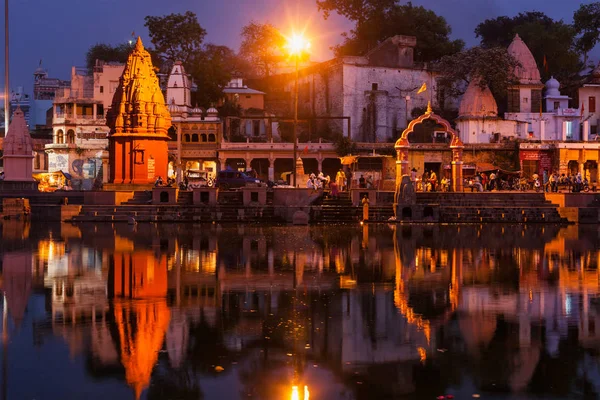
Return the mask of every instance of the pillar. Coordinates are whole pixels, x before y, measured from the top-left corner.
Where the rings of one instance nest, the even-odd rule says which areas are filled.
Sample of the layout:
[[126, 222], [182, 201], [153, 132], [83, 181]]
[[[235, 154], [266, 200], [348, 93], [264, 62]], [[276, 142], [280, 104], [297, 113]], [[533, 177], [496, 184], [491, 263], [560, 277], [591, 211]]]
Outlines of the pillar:
[[455, 192], [463, 192], [463, 165], [462, 156], [464, 145], [456, 134], [454, 134], [450, 147], [452, 151], [453, 159], [451, 164], [452, 172], [452, 190]]
[[177, 141], [177, 145], [176, 168], [176, 181], [178, 184], [182, 182], [182, 162], [181, 155], [182, 151], [181, 132], [182, 128], [180, 123], [176, 125]]
[[565, 141], [567, 140], [567, 121], [563, 121], [562, 124], [562, 140]]
[[270, 157], [269, 160], [268, 176], [268, 180], [273, 181], [275, 181], [274, 169], [274, 165], [275, 159]]
[[590, 126], [589, 120], [587, 120], [583, 122], [583, 127], [581, 140], [583, 141], [587, 141], [589, 140], [589, 136]]
[[251, 160], [252, 162], [253, 158], [245, 158], [245, 164], [246, 172], [250, 167], [251, 169]]
[[56, 120], [57, 116], [57, 111], [56, 113], [57, 109], [56, 104], [53, 104], [53, 119]]
[[76, 119], [77, 117], [77, 107], [76, 103], [73, 103], [73, 119]]
[[93, 120], [96, 120], [97, 118], [97, 105], [95, 102], [93, 105]]
[[220, 171], [224, 169], [225, 169], [227, 159], [223, 157], [219, 157], [217, 161], [217, 170]]
[[323, 158], [321, 154], [320, 153], [318, 159], [317, 157], [318, 167], [318, 172], [322, 172], [323, 170], [322, 168]]
[[546, 121], [542, 118], [541, 117], [539, 122], [540, 124], [540, 140], [542, 141], [546, 140], [545, 133], [545, 123]]
[[410, 175], [410, 170], [409, 165], [408, 156], [410, 145], [407, 139], [402, 136], [396, 143], [395, 147], [397, 156], [396, 163], [396, 186], [400, 184], [403, 175]]

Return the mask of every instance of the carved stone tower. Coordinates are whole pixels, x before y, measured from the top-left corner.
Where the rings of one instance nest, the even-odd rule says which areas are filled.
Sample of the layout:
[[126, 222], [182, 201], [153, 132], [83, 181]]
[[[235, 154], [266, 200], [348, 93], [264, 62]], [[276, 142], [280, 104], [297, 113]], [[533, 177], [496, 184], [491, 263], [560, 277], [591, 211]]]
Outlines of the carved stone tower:
[[111, 130], [109, 137], [109, 145], [110, 183], [117, 184], [138, 184], [145, 185], [153, 183], [158, 175], [166, 179], [168, 160], [168, 130], [171, 125], [171, 117], [166, 106], [152, 62], [150, 55], [145, 49], [139, 36], [135, 46], [129, 57], [118, 87], [114, 95], [111, 107], [107, 114], [107, 124]]

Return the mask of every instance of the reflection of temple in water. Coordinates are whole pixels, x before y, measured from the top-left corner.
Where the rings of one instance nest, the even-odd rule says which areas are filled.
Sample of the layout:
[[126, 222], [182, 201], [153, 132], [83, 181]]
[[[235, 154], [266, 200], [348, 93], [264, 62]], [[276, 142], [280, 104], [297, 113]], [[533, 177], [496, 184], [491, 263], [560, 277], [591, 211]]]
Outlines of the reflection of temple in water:
[[[212, 225], [196, 231], [183, 225], [116, 226], [94, 226], [96, 235], [71, 232], [38, 241], [38, 251], [31, 262], [35, 277], [42, 274], [51, 309], [49, 320], [39, 325], [66, 339], [72, 354], [88, 351], [93, 372], [100, 376], [117, 370], [138, 395], [149, 385], [153, 373], [163, 376], [166, 371], [204, 370], [238, 356], [247, 386], [268, 385], [273, 374], [290, 366], [289, 353], [301, 364], [320, 363], [345, 380], [361, 375], [390, 395], [415, 393], [418, 370], [440, 356], [439, 348], [460, 352], [477, 368], [474, 373], [485, 383], [491, 353], [505, 369], [501, 384], [514, 391], [524, 390], [544, 357], [559, 357], [562, 344], [576, 327], [578, 342], [585, 348], [599, 349], [599, 288], [597, 240], [581, 234], [578, 227], [524, 226], [378, 226], [351, 227], [336, 232], [326, 227], [299, 228], [225, 227]], [[168, 354], [158, 357], [163, 346]]]

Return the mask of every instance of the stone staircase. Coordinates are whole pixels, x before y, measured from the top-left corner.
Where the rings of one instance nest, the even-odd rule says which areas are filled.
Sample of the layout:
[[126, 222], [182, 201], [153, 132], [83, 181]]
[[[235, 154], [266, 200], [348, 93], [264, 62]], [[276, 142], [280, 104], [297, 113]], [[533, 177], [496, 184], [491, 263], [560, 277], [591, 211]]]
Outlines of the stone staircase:
[[122, 203], [122, 205], [147, 205], [151, 204], [152, 198], [152, 192], [150, 191], [135, 191], [134, 194], [133, 198], [129, 200], [126, 202]]
[[177, 203], [179, 205], [192, 205], [193, 203], [193, 192], [191, 191], [180, 191], [178, 192]]
[[558, 223], [567, 222], [560, 215], [558, 211], [558, 205], [552, 203], [546, 199], [544, 193], [512, 193], [493, 192], [489, 193], [417, 193], [417, 204], [435, 206], [439, 206], [439, 222], [454, 223], [516, 222], [551, 222]]

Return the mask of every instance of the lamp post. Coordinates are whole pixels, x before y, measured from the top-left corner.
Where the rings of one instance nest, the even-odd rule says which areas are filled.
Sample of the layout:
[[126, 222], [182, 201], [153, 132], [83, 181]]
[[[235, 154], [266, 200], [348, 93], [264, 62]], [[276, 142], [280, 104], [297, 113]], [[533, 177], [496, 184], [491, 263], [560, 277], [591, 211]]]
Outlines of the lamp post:
[[299, 70], [299, 59], [303, 52], [307, 51], [310, 47], [310, 43], [303, 37], [299, 35], [293, 35], [288, 41], [288, 46], [290, 53], [295, 59], [295, 71], [294, 94], [294, 111], [293, 134], [293, 160], [292, 171], [293, 177], [292, 184], [295, 189], [297, 186], [296, 166], [297, 156], [297, 136], [298, 114], [298, 92]]
[[5, 58], [4, 91], [5, 122], [5, 128], [4, 137], [8, 132], [10, 117], [10, 108], [9, 85], [9, 33], [8, 16], [9, 11], [8, 2], [10, 0], [5, 0]]

